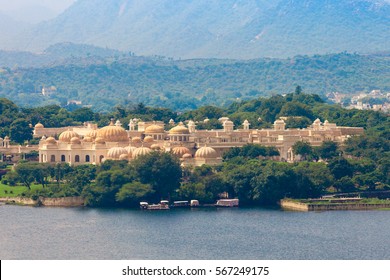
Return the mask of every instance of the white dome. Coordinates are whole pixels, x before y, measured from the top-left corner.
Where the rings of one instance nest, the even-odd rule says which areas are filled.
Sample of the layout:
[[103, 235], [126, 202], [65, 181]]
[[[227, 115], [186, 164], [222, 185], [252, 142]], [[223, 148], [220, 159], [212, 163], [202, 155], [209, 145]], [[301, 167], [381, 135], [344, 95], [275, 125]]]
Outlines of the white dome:
[[209, 147], [205, 146], [207, 147], [202, 147], [196, 151], [195, 156], [195, 158], [217, 158], [217, 153], [213, 148]]
[[93, 141], [92, 137], [88, 136], [85, 136], [83, 139], [84, 142], [92, 142]]
[[107, 157], [110, 159], [119, 159], [121, 155], [126, 154], [124, 155], [128, 155], [128, 153], [126, 149], [122, 147], [112, 147], [114, 148], [110, 148], [107, 154]]
[[187, 153], [183, 155], [182, 158], [192, 158], [192, 155], [189, 153]]
[[147, 134], [159, 134], [164, 133], [164, 128], [161, 126], [154, 124], [149, 126], [145, 129], [144, 133]]
[[95, 143], [98, 144], [105, 144], [105, 140], [103, 138], [99, 137], [98, 136], [95, 140]]
[[155, 141], [154, 140], [153, 137], [149, 136], [146, 136], [143, 141], [146, 143], [150, 143]]
[[140, 147], [136, 149], [133, 153], [133, 158], [136, 158], [140, 156], [146, 155], [152, 152], [153, 151], [149, 148], [145, 147]]
[[279, 119], [275, 121], [274, 124], [285, 124], [284, 120]]
[[119, 156], [119, 160], [128, 160], [129, 159], [129, 155], [127, 154], [123, 154]]
[[77, 137], [79, 138], [79, 136], [76, 132], [69, 130], [62, 132], [59, 137], [59, 141], [64, 142], [70, 143], [68, 142], [70, 142], [72, 138]]
[[181, 121], [178, 126], [176, 126], [169, 130], [169, 134], [189, 134], [189, 129], [186, 127], [184, 125]]
[[126, 149], [128, 155], [131, 156], [133, 155], [133, 152], [138, 148], [131, 146], [127, 146], [123, 149]]
[[128, 135], [126, 131], [126, 130], [119, 126], [115, 126], [112, 122], [109, 126], [106, 126], [102, 128], [97, 131], [97, 137], [99, 137], [103, 138], [105, 142], [128, 142]]
[[191, 153], [189, 149], [185, 147], [181, 146], [177, 146], [179, 147], [174, 147], [172, 150], [172, 152], [173, 154], [179, 156], [177, 157], [181, 157], [185, 154], [189, 154]]
[[97, 131], [96, 129], [92, 129], [94, 130], [89, 130], [91, 131], [87, 132], [84, 138], [89, 137], [93, 139], [95, 139], [97, 136]]
[[54, 137], [49, 137], [46, 139], [46, 143], [49, 144], [56, 144], [57, 142]]
[[78, 137], [72, 137], [71, 141], [70, 139], [71, 144], [81, 144], [80, 138]]
[[152, 144], [150, 148], [153, 150], [160, 150], [161, 149], [160, 145], [156, 144]]

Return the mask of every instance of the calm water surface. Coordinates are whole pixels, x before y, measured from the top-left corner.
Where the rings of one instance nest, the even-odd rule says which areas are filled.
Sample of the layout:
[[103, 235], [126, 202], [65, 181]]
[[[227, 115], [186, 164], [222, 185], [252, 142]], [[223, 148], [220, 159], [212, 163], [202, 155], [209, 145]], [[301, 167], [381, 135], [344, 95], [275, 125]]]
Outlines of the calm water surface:
[[152, 212], [136, 210], [110, 209], [23, 207], [17, 206], [0, 205], [0, 259], [178, 259], [347, 259], [390, 259], [390, 211], [358, 211], [310, 212], [286, 212], [278, 210], [254, 209], [186, 209]]

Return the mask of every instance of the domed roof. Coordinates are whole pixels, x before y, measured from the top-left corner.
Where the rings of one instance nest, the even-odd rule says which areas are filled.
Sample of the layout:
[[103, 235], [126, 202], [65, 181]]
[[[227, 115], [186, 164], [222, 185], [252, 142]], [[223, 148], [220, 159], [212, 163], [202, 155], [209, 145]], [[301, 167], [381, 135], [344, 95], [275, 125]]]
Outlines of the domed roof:
[[202, 147], [196, 151], [195, 156], [195, 158], [215, 158], [217, 157], [217, 153], [213, 148], [205, 146], [206, 147]]
[[189, 153], [187, 153], [183, 155], [182, 158], [192, 158], [192, 155]]
[[190, 154], [190, 150], [187, 148], [183, 146], [177, 146], [172, 149], [172, 152], [173, 154], [178, 156], [181, 157], [185, 154]]
[[69, 130], [62, 132], [59, 137], [59, 141], [64, 142], [70, 142], [73, 137], [79, 137], [79, 136], [76, 132]]
[[274, 124], [285, 124], [284, 120], [280, 119], [276, 120], [275, 120]]
[[98, 136], [95, 140], [95, 143], [98, 144], [105, 144], [105, 140], [103, 138], [99, 137]]
[[182, 122], [180, 122], [178, 126], [174, 127], [171, 130], [170, 128], [169, 134], [189, 134], [189, 130], [188, 128], [184, 126]]
[[227, 117], [222, 117], [217, 120], [220, 121], [222, 123], [223, 123], [228, 120], [230, 119]]
[[133, 153], [133, 158], [136, 158], [140, 156], [146, 155], [152, 152], [153, 151], [149, 148], [145, 147], [140, 147], [136, 149]]
[[57, 142], [54, 137], [49, 137], [47, 138], [46, 139], [46, 143], [49, 144], [56, 144]]
[[131, 146], [127, 146], [123, 149], [126, 149], [128, 155], [132, 156], [133, 152], [138, 148]]
[[320, 120], [319, 118], [318, 118], [313, 122], [317, 124], [322, 122]]
[[89, 136], [85, 136], [83, 139], [84, 142], [92, 142], [93, 140], [93, 138]]
[[160, 145], [156, 144], [152, 144], [150, 148], [153, 150], [160, 150], [161, 149]]
[[120, 159], [118, 158], [122, 155], [124, 155], [128, 156], [128, 153], [126, 149], [122, 147], [114, 147], [109, 149], [107, 154], [107, 158], [112, 159]]
[[70, 139], [71, 144], [81, 144], [80, 138], [78, 137], [72, 137], [71, 141]]
[[95, 139], [97, 136], [97, 130], [95, 129], [91, 129], [93, 130], [88, 131], [85, 135], [84, 140], [85, 138], [85, 137], [89, 137], [93, 139]]
[[144, 142], [146, 143], [150, 143], [154, 141], [153, 137], [149, 136], [147, 136], [144, 138]]
[[128, 135], [126, 131], [126, 130], [119, 126], [115, 126], [113, 122], [111, 122], [111, 124], [102, 128], [97, 131], [97, 137], [99, 137], [103, 138], [106, 142], [127, 142], [128, 140]]
[[161, 126], [154, 124], [149, 126], [145, 129], [144, 133], [146, 134], [149, 134], [164, 133], [164, 128]]
[[44, 128], [43, 124], [39, 122], [33, 127], [38, 128]]
[[132, 140], [133, 143], [141, 143], [141, 138], [139, 137], [133, 137]]
[[128, 160], [129, 159], [129, 155], [127, 154], [123, 154], [119, 156], [119, 160]]

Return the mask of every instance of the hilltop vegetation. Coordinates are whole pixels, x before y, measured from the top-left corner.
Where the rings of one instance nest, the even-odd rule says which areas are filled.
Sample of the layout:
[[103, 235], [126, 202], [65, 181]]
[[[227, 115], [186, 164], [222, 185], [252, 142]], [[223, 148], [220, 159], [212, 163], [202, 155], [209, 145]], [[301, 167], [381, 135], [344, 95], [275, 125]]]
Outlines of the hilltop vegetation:
[[[75, 51], [74, 57], [64, 55], [63, 63], [58, 63], [54, 66], [47, 66], [36, 68], [10, 68], [4, 67], [0, 69], [0, 95], [12, 100], [22, 107], [54, 104], [65, 106], [69, 99], [82, 101], [84, 105], [91, 105], [94, 111], [111, 111], [114, 106], [141, 103], [155, 107], [164, 107], [179, 111], [194, 109], [203, 105], [227, 106], [235, 101], [252, 99], [259, 96], [269, 96], [293, 91], [297, 85], [303, 85], [305, 92], [322, 95], [334, 91], [349, 93], [379, 89], [383, 91], [390, 91], [390, 57], [386, 54], [375, 56], [361, 55], [344, 53], [318, 56], [298, 56], [291, 59], [261, 59], [244, 61], [232, 60], [190, 60], [176, 61], [159, 57], [148, 58], [136, 57], [131, 54], [122, 54], [112, 57], [107, 49], [107, 56], [81, 56], [82, 51]], [[46, 97], [41, 95], [42, 86], [47, 87], [55, 86], [56, 91]]]

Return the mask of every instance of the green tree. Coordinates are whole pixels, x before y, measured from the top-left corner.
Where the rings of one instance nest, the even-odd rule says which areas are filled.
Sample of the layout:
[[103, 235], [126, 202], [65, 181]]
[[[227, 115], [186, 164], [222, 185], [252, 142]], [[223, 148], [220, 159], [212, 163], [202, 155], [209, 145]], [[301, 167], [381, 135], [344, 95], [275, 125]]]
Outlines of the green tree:
[[261, 163], [257, 160], [249, 160], [242, 164], [237, 165], [232, 162], [225, 164], [223, 168], [223, 179], [228, 186], [226, 187], [234, 192], [229, 194], [232, 196], [237, 196], [242, 204], [253, 204], [255, 194], [253, 190], [253, 178], [259, 175], [262, 171], [262, 167]]
[[303, 129], [301, 128], [306, 128], [311, 124], [311, 120], [309, 118], [305, 117], [288, 117], [286, 121], [286, 128], [298, 128]]
[[31, 189], [31, 185], [34, 181], [34, 174], [35, 170], [34, 166], [30, 163], [21, 163], [17, 165], [16, 164], [15, 171], [17, 174], [20, 181], [21, 182], [29, 189]]
[[313, 113], [310, 108], [310, 107], [304, 104], [294, 101], [290, 101], [292, 102], [285, 103], [281, 109], [279, 114], [277, 115], [280, 117], [299, 117], [299, 116], [308, 118], [309, 119], [313, 119]]
[[116, 201], [121, 203], [125, 203], [129, 205], [134, 206], [138, 204], [141, 200], [146, 199], [151, 196], [154, 192], [153, 188], [149, 185], [140, 183], [140, 182], [135, 181], [133, 182], [124, 184], [115, 195]]
[[302, 141], [298, 141], [292, 146], [293, 152], [296, 155], [300, 155], [302, 159], [303, 160], [307, 160], [309, 156], [312, 156], [313, 154], [313, 149], [309, 142]]
[[341, 157], [333, 159], [328, 163], [328, 167], [332, 174], [336, 179], [340, 179], [343, 177], [347, 177], [351, 178], [353, 176], [354, 168], [352, 164], [347, 160]]
[[76, 121], [81, 122], [91, 121], [94, 120], [94, 113], [90, 108], [82, 107], [84, 108], [79, 108], [75, 110], [71, 113], [71, 117]]
[[313, 187], [312, 192], [307, 196], [312, 197], [317, 197], [321, 195], [325, 190], [325, 189], [329, 187], [333, 184], [334, 178], [331, 173], [326, 164], [321, 162], [299, 162], [293, 168], [295, 173], [301, 176], [305, 176], [313, 183]]
[[155, 192], [158, 199], [169, 198], [174, 191], [180, 187], [180, 183], [182, 175], [182, 171], [180, 166], [180, 162], [178, 158], [168, 153], [161, 153], [155, 151], [151, 153], [134, 159], [131, 163], [134, 167], [138, 177], [141, 183], [146, 184], [150, 184]]
[[338, 156], [339, 156], [340, 152], [337, 143], [336, 143], [332, 141], [324, 141], [321, 145], [321, 146], [317, 148], [317, 150], [319, 154], [320, 157], [325, 160], [329, 160]]
[[346, 176], [341, 178], [336, 181], [335, 182], [333, 186], [339, 191], [344, 192], [351, 192], [356, 190], [355, 186], [353, 182], [350, 177], [349, 177]]
[[32, 134], [33, 128], [30, 127], [28, 122], [24, 119], [19, 118], [13, 121], [10, 126], [10, 136], [11, 140], [16, 142], [20, 144], [22, 144], [26, 141], [31, 140], [33, 136]]

